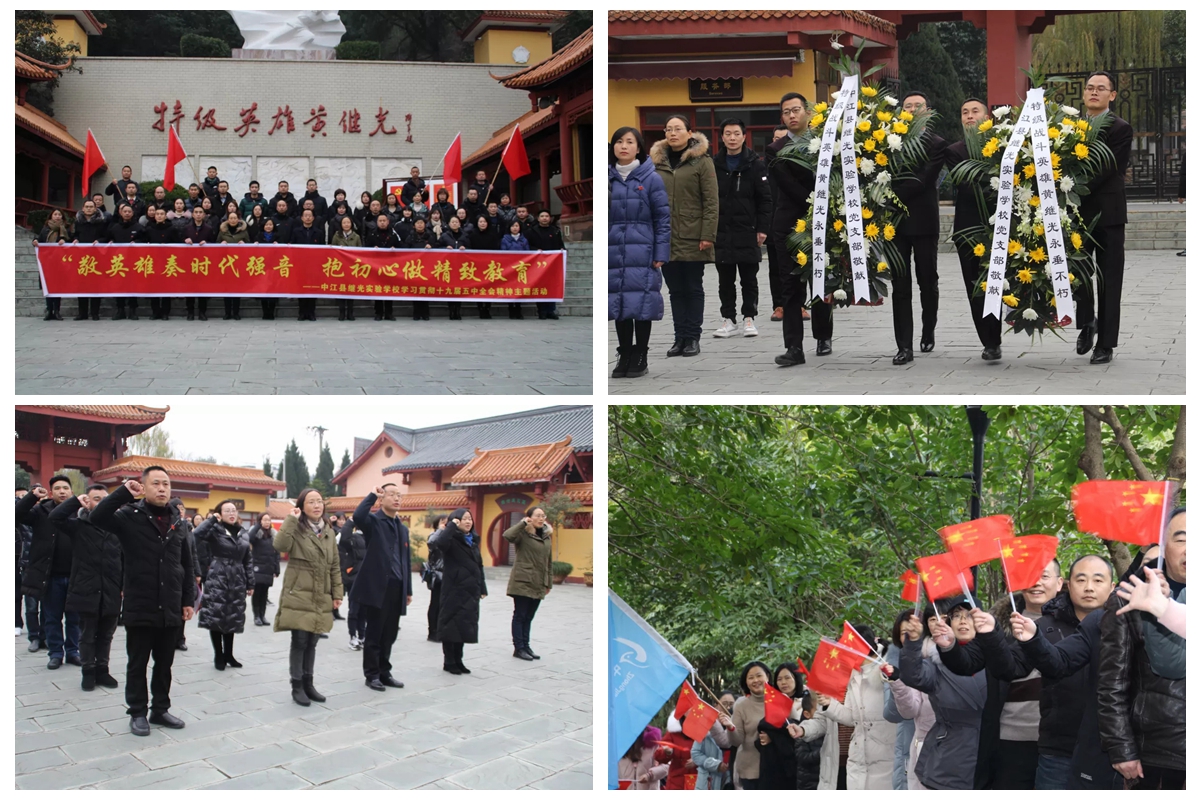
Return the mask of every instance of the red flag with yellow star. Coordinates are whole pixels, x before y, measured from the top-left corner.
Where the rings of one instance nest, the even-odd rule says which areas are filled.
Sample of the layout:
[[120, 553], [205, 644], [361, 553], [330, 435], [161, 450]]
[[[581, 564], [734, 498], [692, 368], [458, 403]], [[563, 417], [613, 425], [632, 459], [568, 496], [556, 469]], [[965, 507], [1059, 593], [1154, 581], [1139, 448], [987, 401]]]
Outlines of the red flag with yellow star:
[[699, 699], [689, 682], [685, 681], [681, 689], [674, 713], [675, 718], [683, 720], [682, 725], [683, 733], [694, 741], [702, 741], [717, 720], [719, 713], [716, 709]]
[[807, 677], [809, 674], [809, 670], [805, 665], [800, 657], [797, 657], [797, 666], [800, 672]]
[[1000, 553], [1008, 583], [1008, 589], [1010, 593], [1030, 588], [1038, 583], [1046, 566], [1057, 555], [1058, 537], [1046, 535], [1028, 535], [1019, 537], [1010, 537], [999, 540]]
[[807, 684], [809, 689], [844, 702], [846, 691], [853, 671], [862, 663], [862, 659], [835, 647], [828, 642], [822, 641], [819, 645], [810, 668]]
[[961, 594], [962, 590], [958, 576], [961, 572], [969, 589], [974, 589], [974, 579], [969, 569], [962, 569], [956, 560], [954, 552], [932, 555], [915, 559], [918, 572], [925, 588], [929, 600], [937, 600]]
[[792, 698], [768, 685], [765, 689], [764, 698], [764, 718], [768, 723], [777, 727], [783, 727], [791, 714], [793, 703]]
[[1014, 536], [1014, 529], [1012, 518], [1006, 515], [995, 515], [945, 527], [938, 531], [947, 550], [953, 553], [958, 564], [962, 569], [984, 563], [999, 557], [996, 539]]
[[899, 578], [904, 584], [901, 595], [902, 599], [908, 602], [916, 602], [918, 599], [918, 576], [912, 570], [908, 570]]
[[1100, 538], [1144, 546], [1158, 543], [1172, 505], [1173, 482], [1125, 481], [1092, 480], [1073, 486], [1072, 503], [1077, 526], [1082, 531], [1092, 533]]
[[852, 650], [865, 656], [870, 656], [874, 654], [874, 649], [869, 642], [858, 633], [856, 629], [847, 622], [844, 622], [842, 635], [838, 638], [838, 643], [844, 645]]

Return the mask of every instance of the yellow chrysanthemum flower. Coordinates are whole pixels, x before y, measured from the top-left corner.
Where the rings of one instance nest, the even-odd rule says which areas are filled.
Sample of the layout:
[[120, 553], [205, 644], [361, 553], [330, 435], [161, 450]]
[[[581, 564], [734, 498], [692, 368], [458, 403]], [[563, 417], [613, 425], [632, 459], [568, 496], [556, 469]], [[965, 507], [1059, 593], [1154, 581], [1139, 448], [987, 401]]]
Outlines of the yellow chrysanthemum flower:
[[983, 256], [987, 251], [985, 245], [982, 243], [977, 243], [974, 248], [973, 252], [975, 256]]
[[901, 121], [897, 121], [893, 123], [892, 128], [893, 132], [901, 135], [905, 134], [909, 131], [909, 127], [905, 122]]
[[1030, 206], [1035, 208], [1040, 206], [1040, 199], [1036, 194], [1030, 198], [1029, 203]]
[[1056, 181], [1060, 180], [1062, 176], [1062, 173], [1060, 169], [1053, 169], [1053, 179]]
[[887, 224], [884, 228], [884, 236], [885, 240], [890, 241], [895, 237], [896, 231], [895, 227], [891, 224]]
[[1062, 120], [1060, 124], [1065, 128], [1074, 128], [1078, 122], [1072, 118], [1067, 117]]
[[891, 121], [893, 116], [892, 113], [884, 111], [878, 111], [875, 116], [881, 121], [885, 123]]
[[1059, 168], [1061, 160], [1061, 156], [1057, 153], [1051, 153], [1051, 166], [1056, 169]]
[[877, 272], [882, 272], [886, 271], [888, 264], [884, 261], [879, 261], [876, 266]]
[[1057, 304], [1056, 299], [1057, 298], [1051, 297], [1049, 301], [1049, 302], [1051, 306], [1056, 308]]
[[1089, 123], [1083, 120], [1079, 120], [1076, 124], [1076, 130], [1081, 133], [1087, 132], [1090, 128]]
[[1040, 263], [1047, 260], [1047, 256], [1045, 250], [1041, 247], [1039, 247], [1029, 252], [1029, 259], [1036, 263]]
[[864, 232], [867, 238], [873, 240], [877, 238], [880, 232], [878, 225], [873, 222], [867, 225]]
[[866, 120], [862, 120], [856, 126], [859, 131], [865, 132], [871, 130], [871, 123]]
[[811, 128], [816, 128], [825, 122], [825, 118], [822, 114], [818, 114], [809, 120], [809, 124]]
[[862, 219], [870, 219], [874, 216], [874, 212], [869, 208], [864, 207], [862, 210]]
[[802, 251], [799, 251], [796, 256], [796, 261], [800, 266], [804, 266], [807, 264], [808, 258], [806, 254]]
[[1047, 134], [1050, 139], [1054, 139], [1058, 138], [1061, 134], [1061, 130], [1052, 126], [1047, 129]]
[[823, 113], [828, 110], [828, 104], [825, 102], [821, 102], [814, 105], [813, 109], [812, 109], [814, 113]]
[[991, 129], [994, 125], [993, 119], [987, 119], [980, 123], [979, 123], [977, 128], [978, 132], [983, 133]]
[[1023, 268], [1017, 272], [1016, 278], [1022, 283], [1028, 284], [1032, 282], [1033, 278], [1032, 271], [1027, 268]]
[[985, 280], [984, 280], [980, 282], [980, 287], [978, 287], [982, 290], [986, 290], [987, 282], [986, 278]]
[[1005, 304], [1009, 306], [1014, 308], [1018, 306], [1019, 302], [1016, 296], [1010, 294], [1008, 295], [1004, 295], [1002, 299]]
[[1083, 143], [1076, 144], [1073, 152], [1080, 160], [1087, 160], [1089, 153], [1089, 148]]
[[1023, 173], [1024, 177], [1029, 178], [1033, 178], [1036, 173], [1036, 168], [1034, 164], [1030, 163], [1025, 165], [1023, 169]]
[[874, 97], [878, 95], [878, 90], [873, 87], [869, 86], [863, 86], [861, 89], [861, 94], [868, 97]]
[[914, 119], [914, 115], [910, 112], [906, 111], [901, 111], [898, 116], [901, 121], [910, 122]]
[[886, 166], [888, 163], [888, 157], [883, 153], [881, 152], [876, 154], [874, 160], [877, 165], [882, 166]]
[[877, 129], [872, 132], [872, 136], [876, 141], [881, 142], [885, 139], [886, 135], [886, 131], [882, 129]]
[[859, 100], [856, 105], [857, 110], [861, 110], [863, 107], [863, 101]]
[[803, 219], [798, 219], [793, 230], [797, 233], [801, 233], [805, 232], [806, 228], [806, 221]]
[[1015, 255], [1020, 251], [1021, 247], [1020, 243], [1013, 239], [1010, 239], [1008, 243], [1007, 249], [1008, 255]]
[[833, 224], [833, 229], [836, 231], [841, 231], [844, 227], [844, 222], [840, 219], [836, 219]]
[[1034, 234], [1038, 236], [1043, 236], [1045, 231], [1043, 224], [1036, 224], [1033, 228]]
[[1069, 282], [1073, 283], [1077, 280], [1076, 276], [1072, 273], [1068, 273], [1068, 276]]
[[856, 169], [861, 169], [861, 157], [856, 157], [855, 159], [855, 163]]
[[876, 145], [876, 141], [873, 139], [866, 139], [862, 144], [863, 149], [869, 152], [874, 152]]
[[1072, 244], [1076, 250], [1082, 249], [1083, 241], [1081, 235], [1077, 232], [1073, 232], [1071, 235], [1071, 240]]
[[993, 137], [982, 147], [982, 156], [990, 158], [1000, 148], [1000, 142], [998, 138]]

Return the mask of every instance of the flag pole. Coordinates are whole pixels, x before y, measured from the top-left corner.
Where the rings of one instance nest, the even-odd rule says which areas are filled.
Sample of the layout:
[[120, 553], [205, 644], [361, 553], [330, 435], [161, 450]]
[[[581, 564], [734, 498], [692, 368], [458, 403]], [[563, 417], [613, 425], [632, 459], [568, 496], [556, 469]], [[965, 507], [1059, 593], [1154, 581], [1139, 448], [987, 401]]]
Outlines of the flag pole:
[[701, 685], [717, 704], [720, 713], [725, 713], [720, 706], [720, 699], [703, 681], [698, 672], [694, 673], [697, 682]]
[[914, 614], [919, 615], [919, 608], [922, 583], [919, 572], [916, 577], [917, 589], [917, 593], [916, 600], [914, 604]]
[[863, 654], [847, 646], [823, 636], [820, 641], [825, 642], [838, 649], [846, 651], [882, 666], [886, 663], [883, 660], [874, 656]]
[[1163, 510], [1161, 517], [1159, 545], [1160, 550], [1159, 557], [1159, 569], [1165, 571], [1165, 554], [1166, 532], [1170, 517], [1169, 516], [1171, 510], [1170, 505], [1172, 501], [1172, 483], [1168, 480], [1164, 480], [1164, 487]]
[[966, 581], [961, 571], [957, 574], [959, 582], [964, 594], [965, 595], [972, 610], [976, 609], [976, 606], [973, 600], [973, 598], [967, 586]]
[[1011, 588], [1011, 581], [1008, 574], [1005, 558], [1003, 552], [1003, 548], [999, 546], [1000, 539], [995, 539], [998, 545], [999, 553], [1007, 589], [1010, 597], [1010, 601], [1014, 614], [1018, 613], [1015, 604], [1015, 600]]
[[879, 649], [878, 645], [869, 641], [851, 624], [846, 621], [845, 624], [849, 626], [865, 643], [866, 641], [868, 645], [876, 655], [879, 655]]

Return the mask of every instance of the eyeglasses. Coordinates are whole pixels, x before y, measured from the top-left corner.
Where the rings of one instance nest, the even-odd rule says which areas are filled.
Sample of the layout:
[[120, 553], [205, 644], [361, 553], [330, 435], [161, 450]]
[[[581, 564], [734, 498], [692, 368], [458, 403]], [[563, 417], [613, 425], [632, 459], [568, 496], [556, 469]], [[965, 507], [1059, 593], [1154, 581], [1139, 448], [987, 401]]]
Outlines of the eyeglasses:
[[664, 132], [669, 134], [672, 133], [684, 133], [688, 130], [686, 128], [678, 127], [672, 127], [670, 128], [665, 128]]
[[781, 113], [784, 117], [791, 116], [796, 116], [801, 115], [804, 111], [804, 107], [795, 107], [793, 108], [783, 109]]

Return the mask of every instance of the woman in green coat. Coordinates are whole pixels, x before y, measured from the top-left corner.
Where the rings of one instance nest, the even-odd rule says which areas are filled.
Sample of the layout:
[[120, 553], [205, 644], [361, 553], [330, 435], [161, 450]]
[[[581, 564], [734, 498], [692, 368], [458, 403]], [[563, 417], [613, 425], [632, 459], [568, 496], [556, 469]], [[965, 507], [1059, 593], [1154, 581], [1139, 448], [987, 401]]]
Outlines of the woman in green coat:
[[545, 512], [542, 508], [535, 506], [527, 512], [527, 516], [504, 533], [503, 537], [514, 544], [517, 558], [512, 568], [506, 593], [514, 600], [514, 610], [512, 625], [512, 633], [514, 648], [514, 657], [524, 660], [532, 660], [541, 658], [530, 649], [530, 635], [531, 623], [541, 601], [552, 587], [552, 527], [547, 520]]
[[274, 626], [274, 631], [291, 630], [290, 669], [293, 701], [302, 706], [310, 706], [310, 700], [324, 702], [326, 698], [315, 690], [313, 683], [316, 647], [320, 634], [331, 631], [333, 610], [341, 605], [343, 590], [335, 532], [324, 520], [324, 502], [318, 490], [308, 488], [300, 493], [296, 506], [285, 519], [273, 542], [275, 549], [288, 556], [288, 565], [283, 577], [283, 583]]
[[[338, 247], [363, 247], [361, 236], [353, 230], [353, 219], [347, 215], [340, 219], [340, 228], [332, 234], [331, 246]], [[339, 312], [339, 321], [354, 320], [353, 305], [353, 299], [346, 298], [337, 300]]]
[[718, 183], [707, 137], [690, 129], [690, 122], [685, 115], [670, 115], [664, 129], [666, 138], [651, 145], [649, 157], [666, 188], [671, 212], [671, 237], [670, 260], [662, 268], [662, 276], [668, 287], [676, 340], [666, 356], [694, 356], [699, 354], [705, 303], [703, 284], [705, 264], [714, 261], [719, 212], [718, 203]]

